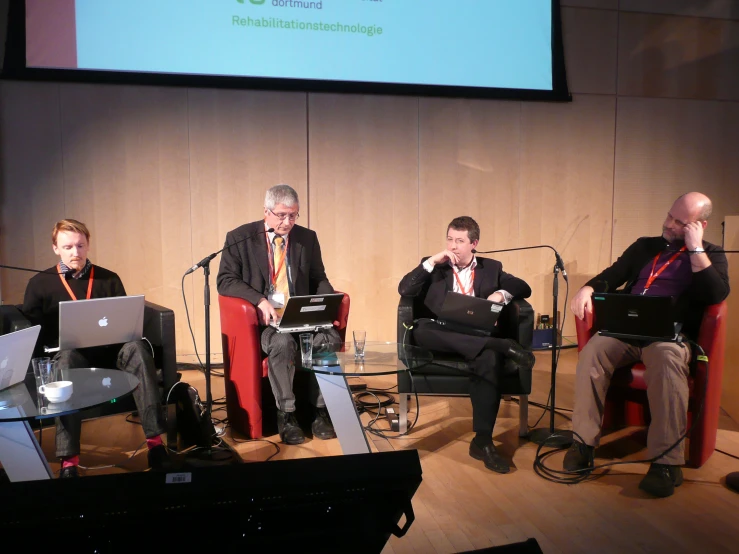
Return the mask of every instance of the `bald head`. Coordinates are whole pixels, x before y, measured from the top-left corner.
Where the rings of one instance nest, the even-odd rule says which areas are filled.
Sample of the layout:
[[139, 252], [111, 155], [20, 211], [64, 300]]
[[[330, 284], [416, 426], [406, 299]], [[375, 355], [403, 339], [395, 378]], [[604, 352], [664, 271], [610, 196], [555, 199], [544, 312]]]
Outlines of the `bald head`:
[[663, 234], [664, 238], [671, 242], [675, 240], [682, 240], [684, 237], [684, 226], [689, 223], [696, 222], [701, 222], [703, 227], [706, 228], [706, 223], [712, 212], [712, 202], [706, 195], [698, 192], [689, 192], [676, 199], [669, 211], [663, 227]]
[[690, 221], [707, 221], [712, 212], [712, 202], [706, 195], [698, 192], [689, 192], [679, 197], [672, 206], [674, 207], [679, 204], [694, 216]]

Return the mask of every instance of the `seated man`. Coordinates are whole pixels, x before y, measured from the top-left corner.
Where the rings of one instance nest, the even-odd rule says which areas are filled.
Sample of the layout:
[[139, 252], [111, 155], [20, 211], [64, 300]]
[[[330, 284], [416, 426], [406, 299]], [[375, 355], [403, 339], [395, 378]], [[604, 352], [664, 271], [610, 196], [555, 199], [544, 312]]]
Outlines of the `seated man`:
[[[296, 354], [298, 350], [296, 338], [290, 334], [277, 332], [269, 323], [278, 320], [289, 297], [317, 294], [326, 294], [334, 292], [325, 272], [316, 232], [295, 224], [299, 214], [299, 199], [296, 191], [287, 185], [277, 185], [265, 192], [264, 219], [243, 225], [226, 234], [225, 246], [235, 245], [223, 251], [217, 281], [217, 288], [220, 295], [242, 298], [256, 307], [261, 325], [261, 346], [268, 358], [268, 376], [278, 409], [278, 429], [281, 440], [287, 444], [296, 445], [304, 442], [305, 436], [295, 417], [295, 397], [293, 390]], [[319, 439], [335, 438], [336, 434], [313, 375], [312, 401], [317, 410], [312, 426], [312, 434]], [[340, 335], [334, 328], [314, 334], [314, 346], [340, 342]]]
[[[90, 234], [84, 223], [71, 219], [64, 219], [55, 224], [52, 234], [53, 251], [61, 258], [56, 266], [31, 278], [26, 289], [22, 311], [32, 323], [41, 325], [40, 344], [47, 346], [57, 346], [59, 334], [59, 301], [125, 296], [126, 292], [118, 275], [102, 267], [92, 264], [87, 257]], [[129, 343], [73, 350], [61, 350], [54, 357], [60, 369], [88, 367], [114, 368], [131, 373], [139, 379], [139, 386], [132, 392], [147, 440], [149, 466], [153, 469], [165, 469], [170, 459], [160, 436], [166, 431], [162, 423], [158, 391], [156, 383], [156, 369], [149, 346], [142, 340]], [[57, 418], [56, 435], [56, 453], [62, 460], [61, 478], [78, 477], [80, 445], [81, 419], [79, 413]]]
[[[625, 293], [670, 296], [675, 300], [678, 320], [683, 323], [682, 333], [694, 341], [706, 306], [723, 301], [730, 294], [726, 256], [718, 247], [703, 240], [703, 233], [712, 210], [711, 199], [700, 193], [692, 192], [679, 197], [671, 207], [664, 222], [661, 236], [640, 238], [628, 248], [614, 264], [585, 284], [572, 299], [571, 307], [576, 317], [581, 319], [592, 310], [592, 293], [597, 292], [612, 292], [625, 283]], [[645, 375], [651, 418], [647, 441], [648, 458], [658, 457], [679, 440], [687, 430], [688, 380], [691, 349], [687, 343], [664, 342], [624, 341], [595, 334], [581, 351], [576, 372], [575, 399], [573, 428], [585, 443], [576, 441], [565, 455], [564, 468], [569, 471], [582, 470], [593, 466], [593, 450], [599, 443], [606, 394], [614, 369], [642, 360], [646, 368]], [[682, 482], [682, 472], [680, 466], [684, 464], [684, 440], [679, 445], [653, 462], [639, 486], [644, 491], [658, 497], [669, 497]]]
[[[491, 438], [501, 399], [498, 389], [498, 379], [506, 370], [531, 369], [535, 361], [534, 355], [512, 340], [495, 337], [495, 331], [491, 337], [475, 336], [447, 330], [430, 319], [421, 319], [414, 325], [413, 334], [416, 344], [428, 350], [461, 354], [470, 364], [474, 373], [471, 377], [470, 395], [473, 411], [473, 428], [475, 435], [469, 449], [470, 456], [483, 462], [488, 469], [505, 474], [510, 470], [509, 464], [497, 453]], [[498, 260], [475, 257], [474, 250], [479, 241], [480, 229], [474, 219], [465, 216], [456, 218], [447, 227], [446, 249], [426, 259], [402, 279], [398, 288], [400, 296], [417, 296], [425, 293], [425, 304], [434, 315], [440, 312], [445, 296], [449, 291], [483, 298], [507, 305], [511, 300], [530, 297], [531, 289], [524, 281], [504, 272]], [[504, 357], [509, 360], [504, 366]]]

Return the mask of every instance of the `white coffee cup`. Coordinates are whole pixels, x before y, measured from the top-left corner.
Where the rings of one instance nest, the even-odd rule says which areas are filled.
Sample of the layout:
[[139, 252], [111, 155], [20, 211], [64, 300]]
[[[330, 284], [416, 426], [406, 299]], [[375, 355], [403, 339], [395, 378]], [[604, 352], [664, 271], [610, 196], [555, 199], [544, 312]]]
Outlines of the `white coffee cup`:
[[59, 403], [67, 401], [71, 396], [73, 392], [73, 382], [69, 381], [56, 381], [39, 387], [39, 392], [45, 395], [48, 400], [53, 403]]

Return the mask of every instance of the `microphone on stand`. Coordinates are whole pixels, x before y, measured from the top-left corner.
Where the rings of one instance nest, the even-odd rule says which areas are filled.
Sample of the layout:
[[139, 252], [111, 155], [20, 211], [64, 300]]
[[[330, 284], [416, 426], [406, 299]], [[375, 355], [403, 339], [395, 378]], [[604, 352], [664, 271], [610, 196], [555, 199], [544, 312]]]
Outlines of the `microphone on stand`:
[[[254, 237], [275, 231], [272, 227], [268, 229], [254, 233], [225, 246], [221, 249], [207, 256], [186, 271], [182, 278], [184, 285], [184, 278], [198, 269], [202, 267], [204, 270], [204, 303], [205, 345], [205, 381], [206, 389], [205, 408], [203, 416], [207, 425], [212, 428], [212, 409], [211, 374], [210, 318], [210, 287], [209, 283], [210, 271], [210, 263], [218, 254], [231, 247], [239, 244]], [[206, 451], [206, 456], [210, 457], [212, 462], [221, 463], [237, 456], [233, 456], [233, 451], [226, 453], [226, 456], [216, 456], [212, 451], [212, 437], [210, 443]], [[183, 287], [183, 300], [185, 299]]]
[[19, 267], [15, 266], [0, 264], [0, 268], [7, 269], [30, 272], [35, 273], [43, 273], [55, 275], [62, 274], [61, 272], [52, 270], [50, 269], [40, 270], [32, 268]]
[[532, 442], [542, 445], [546, 444], [552, 446], [568, 446], [573, 442], [572, 431], [555, 429], [554, 422], [555, 416], [556, 380], [558, 340], [558, 280], [557, 276], [560, 271], [564, 279], [568, 280], [563, 260], [555, 248], [549, 245], [536, 245], [524, 247], [478, 252], [484, 254], [528, 250], [532, 249], [547, 248], [551, 249], [555, 255], [554, 275], [552, 296], [553, 300], [552, 327], [553, 331], [552, 342], [551, 381], [550, 389], [551, 403], [549, 428], [541, 428], [535, 429], [530, 433], [529, 438]]
[[226, 245], [221, 249], [207, 256], [197, 263], [191, 267], [185, 272], [185, 276], [190, 274], [209, 263], [216, 256], [228, 248], [241, 243], [249, 239], [259, 235], [274, 232], [274, 228], [270, 228], [263, 231], [249, 235], [231, 244]]

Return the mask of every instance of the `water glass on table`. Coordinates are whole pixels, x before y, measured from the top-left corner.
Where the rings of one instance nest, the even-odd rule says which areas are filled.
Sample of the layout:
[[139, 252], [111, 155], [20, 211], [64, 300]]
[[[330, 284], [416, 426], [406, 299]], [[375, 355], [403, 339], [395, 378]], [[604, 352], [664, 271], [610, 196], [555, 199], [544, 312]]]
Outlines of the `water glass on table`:
[[355, 354], [355, 360], [364, 360], [365, 356], [366, 331], [358, 330], [353, 331], [353, 335]]
[[303, 333], [299, 335], [300, 342], [301, 358], [304, 367], [309, 367], [312, 365], [313, 349], [313, 337], [312, 333]]

